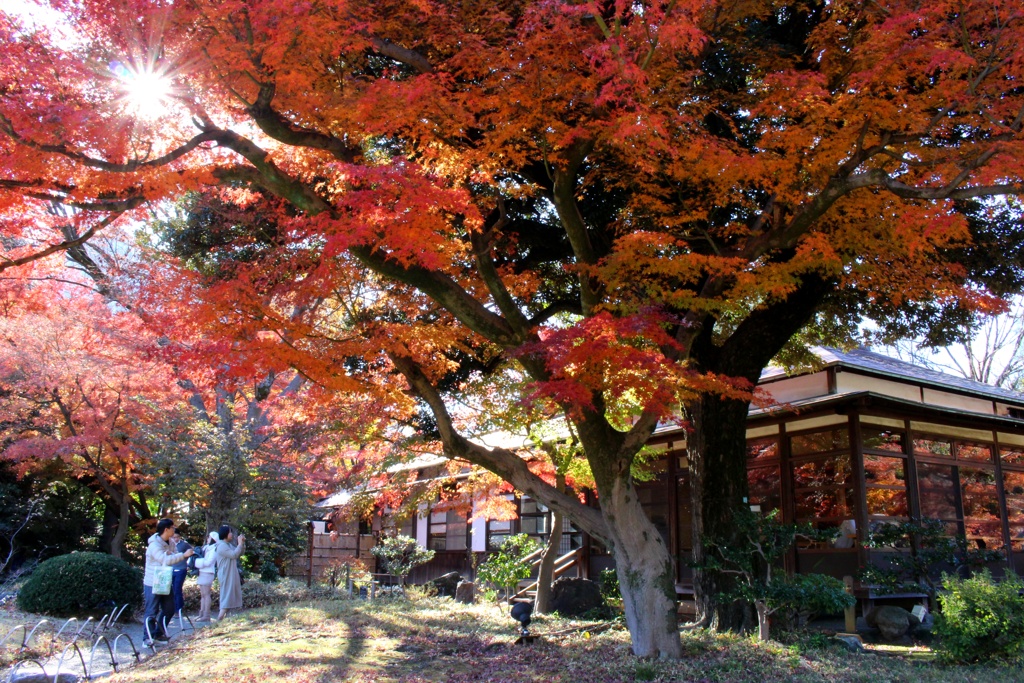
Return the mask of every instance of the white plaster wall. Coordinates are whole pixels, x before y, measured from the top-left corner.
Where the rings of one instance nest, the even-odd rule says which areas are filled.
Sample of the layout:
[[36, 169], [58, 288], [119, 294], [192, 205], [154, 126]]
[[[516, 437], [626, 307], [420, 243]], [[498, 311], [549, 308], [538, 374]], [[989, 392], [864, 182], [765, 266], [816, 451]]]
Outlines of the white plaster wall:
[[1004, 433], [1001, 432], [997, 434], [1000, 444], [1020, 446], [1024, 445], [1024, 435]]
[[994, 414], [993, 402], [990, 400], [975, 398], [937, 390], [926, 387], [922, 389], [925, 403], [929, 404], [958, 409], [964, 411], [987, 414]]
[[849, 416], [841, 415], [825, 415], [822, 416], [787, 422], [786, 427], [787, 432], [793, 432], [825, 426], [836, 425], [844, 425], [849, 423]]
[[919, 387], [883, 379], [875, 378], [848, 372], [837, 372], [837, 392], [841, 394], [867, 391], [871, 391], [880, 394], [917, 402], [922, 401]]
[[904, 420], [868, 415], [861, 415], [860, 420], [861, 424], [865, 424], [902, 429], [905, 424]]
[[815, 397], [828, 395], [828, 385], [827, 374], [824, 370], [816, 373], [788, 378], [760, 386], [763, 391], [767, 392], [776, 403], [783, 404]]
[[486, 552], [486, 527], [487, 521], [484, 517], [473, 518], [471, 529], [471, 550], [474, 552]]
[[428, 534], [429, 515], [427, 513], [426, 505], [421, 507], [416, 517], [415, 536], [417, 544], [426, 549]]
[[749, 439], [757, 438], [765, 436], [776, 435], [779, 433], [779, 424], [774, 424], [772, 425], [768, 425], [746, 429], [746, 438]]
[[915, 421], [911, 421], [911, 429], [918, 433], [924, 433], [949, 436], [972, 440], [989, 441], [993, 441], [993, 432], [990, 430], [983, 430], [959, 427], [943, 424]]

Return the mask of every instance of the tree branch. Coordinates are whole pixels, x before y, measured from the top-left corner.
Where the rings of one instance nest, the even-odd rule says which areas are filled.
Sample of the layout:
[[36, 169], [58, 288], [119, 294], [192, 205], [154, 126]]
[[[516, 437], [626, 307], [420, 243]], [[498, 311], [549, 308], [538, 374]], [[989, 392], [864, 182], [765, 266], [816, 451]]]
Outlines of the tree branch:
[[574, 497], [561, 492], [530, 471], [524, 460], [512, 451], [501, 448], [489, 448], [473, 443], [458, 433], [441, 395], [415, 362], [409, 357], [388, 353], [395, 366], [406, 378], [413, 392], [428, 404], [435, 418], [446, 454], [450, 458], [460, 458], [489, 470], [510, 483], [518, 490], [527, 494], [554, 510], [568, 516], [579, 526], [592, 535], [607, 541], [609, 536], [606, 524], [599, 511], [582, 504]]

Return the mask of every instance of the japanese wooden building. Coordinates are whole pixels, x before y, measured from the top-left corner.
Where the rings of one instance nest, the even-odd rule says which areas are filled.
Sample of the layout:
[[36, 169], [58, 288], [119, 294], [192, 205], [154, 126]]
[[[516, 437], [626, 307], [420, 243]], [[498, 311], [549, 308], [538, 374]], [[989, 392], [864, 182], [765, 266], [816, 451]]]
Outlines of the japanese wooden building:
[[[847, 352], [817, 348], [821, 369], [791, 376], [776, 368], [764, 371], [760, 384], [777, 402], [773, 408], [752, 410], [747, 423], [749, 502], [754, 510], [780, 509], [781, 519], [841, 530], [836, 542], [800, 546], [787, 561], [791, 571], [854, 576], [873, 556], [864, 543], [866, 531], [879, 522], [934, 517], [976, 547], [1005, 551], [1004, 566], [1024, 573], [1024, 395], [930, 370], [862, 349]], [[435, 559], [410, 578], [421, 581], [454, 570], [469, 576], [480, 557], [509, 534], [525, 533], [545, 541], [551, 522], [547, 509], [524, 495], [515, 499], [520, 515], [513, 521], [468, 520], [454, 511], [440, 512], [427, 509], [399, 529], [437, 552]], [[685, 593], [690, 583], [691, 523], [689, 478], [684, 431], [677, 428], [657, 431], [651, 442], [666, 454], [657, 464], [657, 478], [639, 486], [642, 503], [676, 559], [678, 587]], [[314, 573], [332, 555], [366, 552], [382, 521], [329, 536], [322, 522], [314, 522], [306, 568], [294, 563], [293, 574]], [[573, 560], [570, 571], [586, 577], [614, 564], [607, 551], [571, 526], [563, 535], [562, 551]], [[339, 501], [326, 500], [321, 505], [327, 509]]]

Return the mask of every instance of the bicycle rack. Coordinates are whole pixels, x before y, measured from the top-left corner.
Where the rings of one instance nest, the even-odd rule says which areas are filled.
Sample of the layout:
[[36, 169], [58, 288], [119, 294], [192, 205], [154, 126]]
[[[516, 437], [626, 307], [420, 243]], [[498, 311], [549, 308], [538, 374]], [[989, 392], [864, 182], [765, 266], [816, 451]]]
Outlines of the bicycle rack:
[[[27, 648], [36, 632], [45, 625], [48, 626], [52, 634], [54, 631], [54, 623], [46, 619], [41, 619], [36, 625], [27, 635], [24, 640], [22, 645], [22, 649]], [[54, 636], [50, 646], [49, 654], [52, 654], [56, 646], [57, 638], [57, 634], [54, 634]]]
[[87, 676], [91, 681], [94, 665], [94, 659], [97, 648], [101, 642], [105, 644], [107, 648], [110, 661], [115, 674], [119, 669], [119, 663], [116, 657], [109, 641], [104, 635], [99, 635], [94, 642], [90, 652], [89, 667], [87, 671]]
[[[79, 623], [79, 619], [72, 617], [67, 619], [56, 633], [54, 637], [55, 640], [59, 639], [60, 637], [72, 622]], [[76, 631], [74, 640], [77, 640], [78, 633]]]
[[118, 651], [118, 644], [122, 639], [126, 639], [131, 647], [132, 653], [135, 658], [137, 665], [141, 660], [141, 655], [130, 636], [123, 633], [117, 636], [114, 640], [112, 648], [116, 658]]
[[0, 647], [2, 647], [14, 633], [20, 629], [22, 632], [22, 639], [18, 649], [20, 650], [25, 648], [26, 643], [27, 627], [23, 624], [18, 624], [11, 629], [0, 641]]
[[84, 656], [81, 651], [76, 642], [72, 642], [63, 651], [58, 661], [56, 670], [54, 674], [54, 679], [55, 683], [59, 680], [61, 671], [68, 651], [72, 649], [78, 654], [84, 675], [87, 680], [90, 678], [89, 674], [89, 670], [86, 666]]
[[24, 660], [21, 660], [15, 663], [7, 676], [6, 683], [10, 683], [15, 680], [14, 676], [19, 670], [19, 669], [28, 664], [35, 664], [41, 670], [44, 680], [47, 676], [45, 667], [42, 663], [35, 659], [28, 659]]

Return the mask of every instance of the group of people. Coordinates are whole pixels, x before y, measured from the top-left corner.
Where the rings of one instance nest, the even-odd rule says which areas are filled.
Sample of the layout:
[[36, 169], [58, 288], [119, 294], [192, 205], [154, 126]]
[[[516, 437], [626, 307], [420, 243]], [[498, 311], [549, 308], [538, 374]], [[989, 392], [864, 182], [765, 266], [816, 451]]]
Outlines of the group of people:
[[[197, 554], [194, 548], [179, 535], [173, 521], [165, 518], [157, 522], [156, 533], [149, 538], [146, 555], [144, 582], [145, 619], [153, 639], [159, 642], [167, 642], [168, 638], [164, 627], [184, 606], [183, 589], [188, 570], [189, 558]], [[197, 621], [211, 621], [212, 585], [215, 577], [219, 581], [220, 594], [218, 619], [224, 619], [230, 611], [242, 608], [241, 576], [238, 567], [238, 560], [245, 551], [245, 535], [238, 535], [236, 545], [233, 528], [223, 524], [218, 531], [210, 532], [202, 551], [192, 564], [198, 571], [197, 581], [202, 595], [200, 613]], [[172, 567], [171, 591], [168, 595], [155, 594], [153, 590], [158, 567]]]

